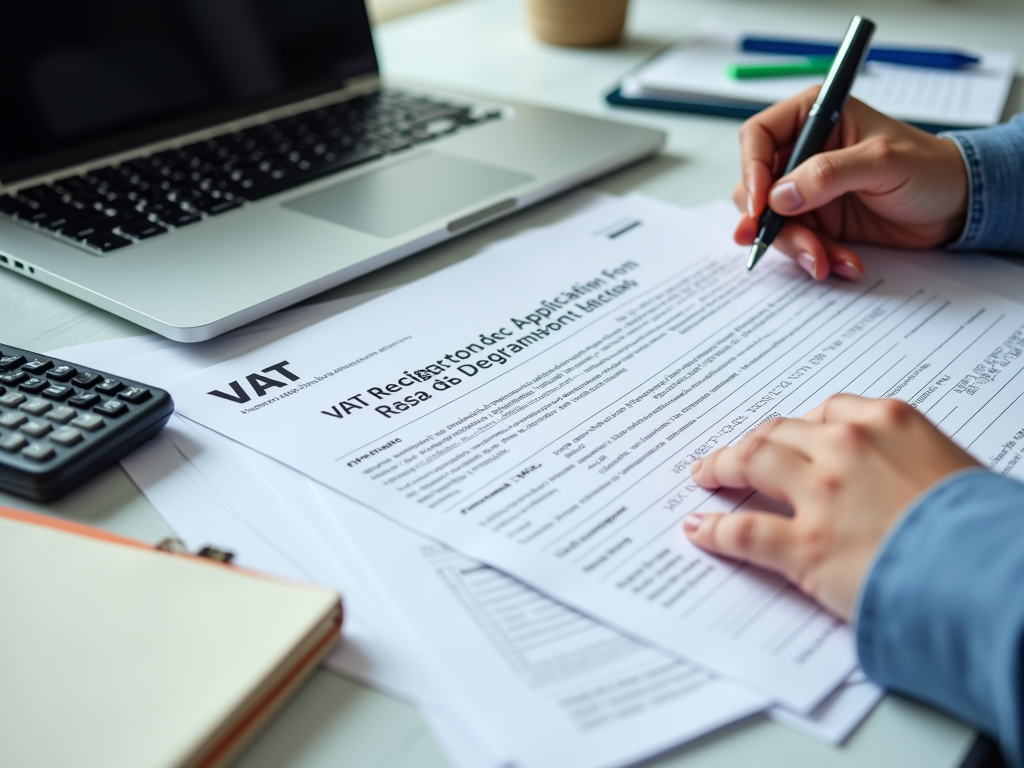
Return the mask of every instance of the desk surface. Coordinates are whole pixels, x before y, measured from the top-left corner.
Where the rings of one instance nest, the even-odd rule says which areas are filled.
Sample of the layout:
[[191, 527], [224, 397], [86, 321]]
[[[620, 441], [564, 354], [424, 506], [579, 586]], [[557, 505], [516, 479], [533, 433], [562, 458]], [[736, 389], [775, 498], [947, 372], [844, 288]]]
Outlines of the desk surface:
[[[597, 50], [558, 49], [538, 43], [527, 33], [518, 0], [464, 0], [378, 27], [375, 34], [385, 75], [550, 105], [661, 128], [670, 134], [664, 155], [603, 179], [593, 186], [619, 195], [636, 190], [687, 206], [728, 195], [738, 175], [737, 120], [611, 108], [602, 96], [624, 73], [689, 30], [700, 18], [715, 16], [749, 28], [786, 21], [794, 31], [843, 30], [853, 12], [869, 15], [878, 23], [880, 37], [923, 43], [940, 40], [968, 47], [1009, 48], [1024, 60], [1024, 4], [1011, 0], [977, 0], [939, 3], [934, 0], [862, 0], [855, 6], [834, 0], [793, 0], [769, 3], [745, 0], [633, 0], [625, 40], [616, 47]], [[370, 768], [438, 768], [449, 764], [413, 707], [321, 670], [240, 761], [239, 768], [313, 768], [342, 765]], [[765, 720], [742, 724], [663, 757], [653, 765], [687, 767], [746, 765], [826, 768], [844, 766], [926, 766], [944, 768], [958, 765], [974, 734], [956, 721], [906, 700], [890, 695], [842, 749], [830, 749]], [[143, 333], [141, 328], [25, 278], [0, 269], [0, 340], [38, 350]], [[152, 542], [171, 532], [119, 467], [58, 503], [40, 506], [0, 494], [0, 503], [50, 512]], [[474, 254], [490, 242], [545, 221], [547, 214], [542, 206], [328, 292], [319, 300], [401, 284]], [[1021, 110], [1020, 82], [1011, 95], [1010, 112]]]

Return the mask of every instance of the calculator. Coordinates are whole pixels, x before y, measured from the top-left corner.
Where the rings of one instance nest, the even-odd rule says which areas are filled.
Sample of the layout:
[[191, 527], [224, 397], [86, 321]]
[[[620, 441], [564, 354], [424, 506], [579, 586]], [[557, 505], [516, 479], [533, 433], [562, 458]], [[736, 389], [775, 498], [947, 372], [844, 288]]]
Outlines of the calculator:
[[42, 501], [55, 499], [91, 478], [158, 433], [173, 412], [173, 400], [168, 392], [139, 382], [0, 343], [0, 490]]

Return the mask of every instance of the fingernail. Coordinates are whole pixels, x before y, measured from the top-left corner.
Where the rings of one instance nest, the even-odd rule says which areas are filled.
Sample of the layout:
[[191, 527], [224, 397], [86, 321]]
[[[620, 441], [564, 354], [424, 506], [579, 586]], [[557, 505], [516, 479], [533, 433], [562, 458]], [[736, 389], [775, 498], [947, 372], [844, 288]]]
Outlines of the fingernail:
[[848, 262], [839, 262], [832, 266], [832, 271], [841, 277], [853, 281], [858, 281], [862, 278], [862, 274], [860, 270], [855, 264]]
[[784, 213], [800, 207], [805, 203], [794, 182], [789, 181], [781, 184], [775, 187], [771, 192], [771, 207], [779, 213]]
[[754, 219], [755, 217], [752, 196], [748, 194], [747, 199], [747, 211], [749, 218]]
[[696, 513], [692, 513], [685, 516], [683, 520], [683, 525], [684, 531], [691, 534], [696, 532], [701, 526], [703, 519], [703, 515]]
[[804, 269], [815, 279], [817, 279], [816, 268], [816, 263], [814, 258], [809, 252], [801, 252], [797, 254], [796, 260], [800, 267]]
[[697, 458], [699, 459], [694, 460], [691, 466], [691, 474], [695, 473], [699, 471], [703, 463], [703, 459]]

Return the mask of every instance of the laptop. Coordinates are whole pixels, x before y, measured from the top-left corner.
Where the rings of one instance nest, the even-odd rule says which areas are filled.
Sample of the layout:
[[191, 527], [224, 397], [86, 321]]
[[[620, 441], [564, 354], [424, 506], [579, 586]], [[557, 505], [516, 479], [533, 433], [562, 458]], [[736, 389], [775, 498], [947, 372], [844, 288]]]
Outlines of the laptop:
[[0, 266], [58, 289], [177, 341], [204, 340], [659, 151], [665, 136], [657, 131], [520, 103], [441, 92], [381, 80], [363, 0], [35, 0], [6, 5], [0, 49]]

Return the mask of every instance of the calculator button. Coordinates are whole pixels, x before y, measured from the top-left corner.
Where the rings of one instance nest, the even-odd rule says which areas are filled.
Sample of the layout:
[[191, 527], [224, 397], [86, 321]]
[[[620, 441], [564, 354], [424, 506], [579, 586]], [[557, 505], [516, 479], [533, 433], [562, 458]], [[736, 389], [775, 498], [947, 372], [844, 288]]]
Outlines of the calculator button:
[[123, 388], [123, 383], [117, 379], [107, 378], [96, 385], [96, 391], [105, 394], [114, 394]]
[[0, 356], [0, 370], [5, 371], [9, 371], [22, 365], [27, 361], [23, 355], [7, 355], [5, 356]]
[[0, 383], [10, 386], [18, 385], [29, 378], [28, 374], [22, 371], [16, 371], [0, 376]]
[[46, 377], [54, 381], [65, 382], [78, 374], [77, 369], [69, 365], [60, 364], [46, 373]]
[[52, 426], [44, 422], [30, 421], [29, 422], [21, 426], [20, 431], [33, 438], [40, 437], [47, 434], [52, 430]]
[[9, 412], [0, 417], [0, 427], [4, 427], [10, 429], [16, 429], [27, 421], [27, 417], [16, 412]]
[[19, 393], [13, 392], [0, 397], [0, 406], [14, 408], [26, 400], [26, 396]]
[[32, 394], [37, 394], [41, 392], [49, 386], [49, 383], [44, 380], [32, 377], [20, 384], [19, 388], [23, 391]]
[[31, 362], [27, 363], [22, 366], [22, 370], [34, 374], [42, 373], [53, 367], [52, 361], [38, 358]]
[[62, 401], [76, 394], [74, 388], [67, 385], [57, 384], [53, 384], [41, 391], [42, 397], [52, 400]]
[[64, 446], [72, 446], [82, 440], [82, 433], [73, 427], [65, 426], [60, 427], [50, 435], [50, 440]]
[[105, 423], [103, 419], [93, 414], [83, 413], [73, 420], [71, 424], [76, 427], [90, 431], [95, 431], [103, 427]]
[[102, 377], [98, 374], [91, 372], [82, 372], [73, 378], [71, 383], [82, 388], [89, 388], [91, 387], [101, 380]]
[[88, 409], [98, 404], [101, 400], [100, 396], [93, 393], [84, 393], [72, 397], [67, 401], [69, 405], [79, 408]]
[[35, 461], [44, 462], [56, 455], [54, 449], [50, 446], [40, 443], [32, 443], [21, 451], [22, 455]]
[[52, 408], [51, 404], [43, 400], [33, 399], [21, 405], [20, 410], [31, 415], [36, 416], [44, 414]]
[[93, 409], [95, 413], [115, 418], [119, 417], [128, 411], [128, 406], [123, 402], [115, 400], [109, 400]]
[[138, 387], [129, 387], [118, 394], [119, 398], [134, 404], [139, 404], [144, 402], [151, 397], [151, 393], [149, 389]]
[[15, 433], [6, 436], [0, 439], [0, 449], [10, 452], [18, 451], [28, 443], [26, 438], [19, 434]]
[[65, 424], [75, 418], [77, 414], [75, 410], [66, 406], [59, 406], [51, 412], [46, 415], [47, 419], [61, 424]]

